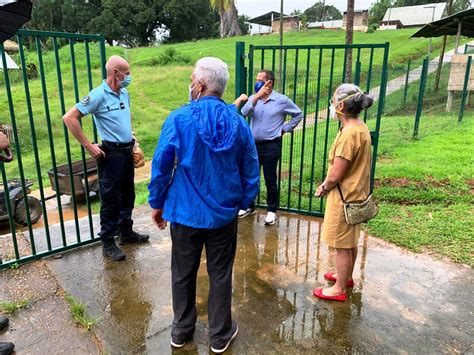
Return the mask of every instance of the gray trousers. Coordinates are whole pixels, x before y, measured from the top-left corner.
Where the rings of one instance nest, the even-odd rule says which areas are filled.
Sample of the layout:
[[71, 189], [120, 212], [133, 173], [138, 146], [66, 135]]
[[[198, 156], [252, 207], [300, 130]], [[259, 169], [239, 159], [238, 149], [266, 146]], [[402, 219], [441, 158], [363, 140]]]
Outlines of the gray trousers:
[[198, 229], [175, 223], [171, 224], [172, 250], [172, 292], [174, 317], [172, 329], [172, 338], [179, 342], [187, 340], [193, 335], [197, 318], [196, 305], [196, 282], [203, 246], [206, 250], [207, 268], [210, 284], [208, 304], [209, 338], [212, 346], [220, 347], [226, 344], [232, 336], [231, 331], [232, 319], [231, 312], [232, 290], [232, 271], [236, 251], [237, 233], [237, 218], [230, 223], [217, 229]]

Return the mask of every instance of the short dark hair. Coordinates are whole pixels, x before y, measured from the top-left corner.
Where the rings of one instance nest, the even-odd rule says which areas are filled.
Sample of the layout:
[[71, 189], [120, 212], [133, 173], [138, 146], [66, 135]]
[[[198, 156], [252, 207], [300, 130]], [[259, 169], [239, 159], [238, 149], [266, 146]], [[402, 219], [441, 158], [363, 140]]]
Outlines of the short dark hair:
[[263, 69], [258, 72], [260, 73], [265, 73], [265, 76], [267, 80], [271, 80], [274, 86], [275, 82], [275, 76], [273, 70]]

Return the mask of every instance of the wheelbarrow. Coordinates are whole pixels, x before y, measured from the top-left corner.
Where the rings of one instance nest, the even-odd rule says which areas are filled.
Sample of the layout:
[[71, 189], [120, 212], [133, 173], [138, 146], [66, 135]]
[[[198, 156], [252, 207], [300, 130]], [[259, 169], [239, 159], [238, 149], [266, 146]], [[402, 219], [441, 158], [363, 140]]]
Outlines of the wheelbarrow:
[[71, 183], [69, 166], [68, 163], [56, 166], [57, 174], [58, 186], [56, 186], [56, 181], [54, 175], [54, 170], [53, 168], [48, 171], [48, 176], [49, 176], [52, 188], [57, 194], [72, 196], [74, 191], [75, 198], [79, 200], [84, 200], [86, 193], [86, 178], [90, 192], [98, 193], [99, 185], [97, 163], [95, 159], [91, 157], [86, 160], [86, 170], [84, 173], [84, 166], [82, 160], [72, 162], [72, 175], [73, 187]]

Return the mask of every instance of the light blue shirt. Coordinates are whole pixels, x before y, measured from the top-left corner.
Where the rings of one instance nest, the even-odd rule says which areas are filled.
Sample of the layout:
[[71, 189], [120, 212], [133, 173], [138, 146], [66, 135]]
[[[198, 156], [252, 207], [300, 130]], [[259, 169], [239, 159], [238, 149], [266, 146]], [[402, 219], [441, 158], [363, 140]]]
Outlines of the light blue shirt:
[[121, 88], [119, 94], [113, 91], [104, 80], [100, 86], [94, 89], [78, 103], [74, 106], [80, 111], [82, 115], [92, 114], [99, 134], [103, 141], [118, 143], [130, 143], [132, 140], [132, 132], [130, 106], [130, 97], [128, 92], [125, 88]]
[[[244, 106], [241, 111], [242, 115], [246, 117], [252, 115], [250, 124], [255, 142], [276, 139], [282, 135], [282, 130], [285, 132], [291, 132], [299, 123], [303, 119], [303, 114], [300, 108], [290, 99], [286, 96], [279, 93], [273, 90], [267, 100], [258, 100], [254, 107], [252, 101], [255, 95], [252, 95]], [[285, 124], [285, 119], [287, 115], [292, 117], [290, 121]]]

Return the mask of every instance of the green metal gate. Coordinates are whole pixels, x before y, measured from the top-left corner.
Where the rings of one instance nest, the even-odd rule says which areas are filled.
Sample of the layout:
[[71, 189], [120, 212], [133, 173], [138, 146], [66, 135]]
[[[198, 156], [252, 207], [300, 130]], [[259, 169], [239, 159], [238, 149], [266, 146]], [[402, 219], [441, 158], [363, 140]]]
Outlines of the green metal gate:
[[[98, 240], [94, 228], [93, 208], [98, 199], [91, 195], [91, 181], [95, 181], [94, 162], [87, 158], [84, 150], [76, 141], [71, 141], [66, 128], [62, 121], [62, 115], [105, 77], [105, 41], [103, 36], [38, 31], [20, 30], [14, 38], [19, 45], [19, 52], [9, 55], [19, 65], [20, 70], [7, 70], [7, 58], [3, 44], [0, 44], [0, 59], [3, 65], [0, 75], [0, 122], [5, 130], [10, 129], [12, 150], [15, 158], [12, 163], [0, 164], [4, 190], [0, 203], [0, 219], [8, 221], [9, 226], [0, 226], [1, 268], [32, 260], [93, 242]], [[91, 120], [84, 120], [84, 129], [93, 141], [97, 141], [97, 132]], [[36, 223], [32, 223], [38, 215], [34, 205], [33, 194], [40, 201], [41, 219]], [[16, 222], [23, 219], [27, 226], [19, 227]], [[22, 203], [27, 206], [26, 210], [21, 209]], [[55, 186], [57, 193], [50, 186]]]
[[[380, 121], [383, 110], [387, 81], [387, 68], [389, 44], [318, 45], [251, 46], [246, 54], [244, 42], [237, 42], [236, 47], [236, 80], [235, 93], [236, 97], [243, 93], [252, 94], [256, 74], [262, 69], [270, 69], [276, 74], [275, 90], [290, 97], [302, 110], [304, 114], [303, 120], [293, 133], [284, 135], [282, 154], [279, 165], [278, 178], [279, 208], [283, 210], [319, 216], [324, 216], [324, 199], [319, 199], [314, 196], [316, 186], [324, 179], [326, 173], [329, 148], [339, 128], [339, 122], [330, 120], [328, 106], [334, 90], [340, 83], [353, 82], [376, 97], [376, 102], [363, 116], [371, 132], [373, 148], [372, 171], [372, 184], [373, 184], [379, 138]], [[262, 206], [266, 195], [265, 186], [262, 179], [261, 189], [258, 199], [258, 205]], [[352, 56], [352, 78], [346, 78], [346, 66]]]

